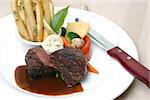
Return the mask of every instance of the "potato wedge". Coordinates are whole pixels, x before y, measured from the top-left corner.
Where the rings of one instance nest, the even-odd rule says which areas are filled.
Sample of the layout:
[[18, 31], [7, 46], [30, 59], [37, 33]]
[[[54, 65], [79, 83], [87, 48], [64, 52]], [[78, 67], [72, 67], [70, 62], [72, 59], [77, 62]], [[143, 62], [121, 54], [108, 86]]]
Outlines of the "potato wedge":
[[36, 9], [36, 5], [38, 1], [41, 1], [39, 0], [31, 0], [32, 2], [32, 8], [34, 12]]
[[10, 4], [11, 2], [11, 9], [13, 12], [13, 16], [14, 14], [15, 19], [19, 19], [18, 10], [17, 4], [18, 0], [11, 0]]
[[25, 22], [25, 10], [23, 9], [21, 10], [19, 10], [19, 15], [21, 19], [23, 22], [24, 24]]
[[30, 38], [25, 26], [20, 18], [18, 19], [16, 19], [16, 24], [18, 28], [20, 34], [24, 39], [29, 40], [30, 40]]
[[[26, 28], [28, 32], [28, 34], [32, 34], [33, 30], [32, 32], [32, 29], [30, 25], [30, 22], [28, 21], [30, 21], [28, 17], [26, 15], [25, 20]], [[33, 36], [30, 36], [30, 41], [34, 41], [34, 40]]]
[[32, 0], [24, 0], [24, 5], [26, 16], [27, 18], [28, 16], [29, 23], [32, 30], [32, 34], [29, 34], [31, 39], [34, 39], [34, 41], [36, 41], [36, 37], [35, 39], [37, 33], [36, 34], [37, 31], [35, 30], [37, 30], [35, 18], [33, 11], [32, 4]]
[[42, 0], [43, 11], [44, 13], [44, 17], [50, 26], [50, 17], [51, 19], [50, 13], [50, 9], [49, 5], [50, 1], [48, 0]]
[[23, 22], [24, 24], [25, 22], [25, 12], [23, 2], [24, 4], [24, 0], [18, 0], [18, 12], [20, 17]]
[[15, 16], [15, 21], [18, 28], [18, 30], [20, 34], [24, 39], [29, 40], [30, 40], [30, 38], [25, 26], [19, 15], [18, 10], [18, 5], [17, 7], [18, 0], [11, 0], [11, 8], [13, 12], [14, 18]]
[[37, 38], [36, 36], [37, 40], [37, 41], [41, 42], [43, 39], [43, 12], [41, 2], [41, 0], [39, 0], [36, 5], [36, 15], [37, 29]]
[[44, 29], [43, 42], [46, 38], [47, 37], [50, 35], [46, 29]]
[[54, 5], [53, 0], [50, 0], [50, 6], [49, 4], [50, 8], [50, 13], [51, 21], [54, 16]]

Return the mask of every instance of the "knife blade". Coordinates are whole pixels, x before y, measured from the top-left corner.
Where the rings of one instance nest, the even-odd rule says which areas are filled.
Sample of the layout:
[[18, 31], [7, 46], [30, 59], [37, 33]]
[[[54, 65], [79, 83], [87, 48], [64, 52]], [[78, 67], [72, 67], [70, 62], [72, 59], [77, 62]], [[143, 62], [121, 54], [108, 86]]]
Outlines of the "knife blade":
[[145, 67], [140, 63], [137, 61], [132, 57], [124, 51], [124, 50], [117, 46], [107, 40], [101, 35], [93, 29], [91, 28], [89, 31], [89, 36], [90, 36], [92, 41], [100, 47], [107, 52], [107, 54], [119, 61], [126, 70], [135, 77], [144, 83], [150, 88], [150, 70]]

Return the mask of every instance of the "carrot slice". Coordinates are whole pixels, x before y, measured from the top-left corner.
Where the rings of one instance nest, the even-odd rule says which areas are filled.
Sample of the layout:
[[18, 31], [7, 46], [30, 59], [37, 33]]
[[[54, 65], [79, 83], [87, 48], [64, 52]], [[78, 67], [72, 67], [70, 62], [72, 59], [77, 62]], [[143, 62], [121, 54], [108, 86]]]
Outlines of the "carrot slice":
[[94, 67], [91, 67], [93, 66], [88, 63], [88, 68], [87, 66], [88, 71], [96, 74], [100, 74], [99, 73]]
[[[80, 49], [82, 53], [86, 56], [87, 60], [89, 61], [91, 57], [91, 41], [89, 36], [85, 36], [84, 41], [85, 39], [85, 45]], [[62, 39], [64, 43], [65, 48], [66, 47], [73, 47], [70, 43], [66, 38], [61, 36]]]
[[87, 36], [89, 35], [85, 36], [84, 41], [85, 39], [85, 44], [81, 49], [81, 50], [85, 55], [88, 60], [89, 61], [91, 57], [91, 41], [89, 36]]
[[62, 39], [64, 43], [64, 47], [72, 47], [69, 41], [63, 37], [61, 36]]
[[[83, 39], [85, 40], [85, 44], [81, 49], [82, 52], [84, 53], [88, 60], [89, 62], [91, 55], [91, 41], [89, 37], [90, 36], [87, 36]], [[100, 74], [99, 73], [94, 67], [91, 67], [93, 66], [88, 63], [88, 68], [87, 66], [88, 71], [96, 74]], [[61, 37], [64, 43], [64, 46], [67, 47], [72, 47], [69, 41], [63, 37]]]

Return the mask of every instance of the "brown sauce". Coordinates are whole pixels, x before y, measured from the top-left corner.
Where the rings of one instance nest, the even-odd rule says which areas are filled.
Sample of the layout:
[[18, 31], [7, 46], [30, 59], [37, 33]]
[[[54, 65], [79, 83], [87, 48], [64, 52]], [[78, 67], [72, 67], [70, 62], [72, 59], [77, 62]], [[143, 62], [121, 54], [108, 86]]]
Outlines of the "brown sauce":
[[42, 79], [34, 80], [30, 79], [30, 78], [27, 72], [27, 66], [20, 66], [16, 68], [15, 73], [15, 79], [18, 86], [23, 89], [34, 93], [48, 95], [63, 95], [75, 93], [84, 91], [83, 90], [83, 89], [80, 83], [73, 86], [74, 87], [68, 88], [66, 85], [64, 81], [59, 78], [57, 78], [53, 76], [46, 79]]

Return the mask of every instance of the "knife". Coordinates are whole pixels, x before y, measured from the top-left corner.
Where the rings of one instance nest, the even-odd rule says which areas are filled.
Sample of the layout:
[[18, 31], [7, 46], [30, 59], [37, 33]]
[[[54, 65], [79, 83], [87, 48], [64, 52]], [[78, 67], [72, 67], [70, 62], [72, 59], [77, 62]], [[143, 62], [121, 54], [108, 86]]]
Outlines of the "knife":
[[107, 52], [107, 54], [119, 61], [126, 70], [135, 77], [144, 83], [150, 88], [150, 70], [145, 67], [141, 64], [128, 54], [120, 48], [121, 47], [116, 46], [107, 40], [101, 35], [94, 30], [95, 29], [90, 29], [89, 33], [89, 37], [90, 36], [92, 41], [100, 47]]

